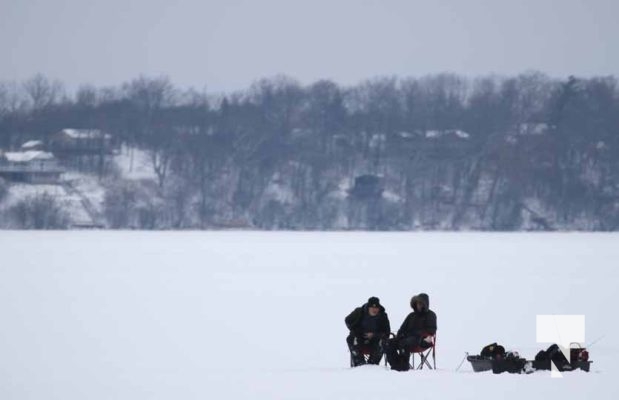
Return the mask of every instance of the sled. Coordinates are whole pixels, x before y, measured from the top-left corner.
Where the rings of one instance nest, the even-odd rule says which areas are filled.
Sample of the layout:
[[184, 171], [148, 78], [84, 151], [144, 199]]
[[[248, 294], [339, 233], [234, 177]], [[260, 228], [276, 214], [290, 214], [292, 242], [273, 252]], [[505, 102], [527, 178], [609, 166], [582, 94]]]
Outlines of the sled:
[[493, 366], [493, 360], [489, 358], [478, 355], [469, 355], [465, 358], [470, 362], [474, 372], [482, 372], [492, 370]]

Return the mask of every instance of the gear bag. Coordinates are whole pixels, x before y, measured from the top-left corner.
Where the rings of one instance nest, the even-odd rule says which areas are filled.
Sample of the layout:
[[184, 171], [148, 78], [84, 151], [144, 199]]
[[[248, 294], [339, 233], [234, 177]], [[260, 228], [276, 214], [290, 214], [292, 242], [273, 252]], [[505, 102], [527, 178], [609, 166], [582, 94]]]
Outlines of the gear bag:
[[386, 356], [387, 356], [387, 361], [390, 365], [392, 370], [401, 371], [408, 371], [410, 368], [410, 354], [409, 352], [399, 348], [397, 339], [393, 338], [388, 341]]
[[[564, 355], [557, 344], [552, 344], [547, 350], [543, 350], [539, 351], [535, 357], [534, 367], [539, 370], [551, 370], [551, 362], [555, 364], [555, 365], [559, 371], [564, 371], [571, 370], [572, 368], [570, 363]], [[588, 352], [587, 355], [588, 358]]]
[[505, 357], [506, 351], [505, 353], [505, 348], [503, 346], [499, 345], [495, 342], [486, 346], [481, 350], [480, 355], [485, 358], [496, 359], [501, 359]]
[[410, 368], [410, 354], [406, 352], [402, 351], [395, 351], [388, 354], [388, 361], [390, 365], [392, 370], [401, 371], [408, 371]]
[[521, 373], [525, 372], [525, 366], [527, 363], [526, 359], [520, 357], [517, 352], [507, 352], [503, 358], [497, 358], [493, 361], [492, 366], [492, 370], [494, 374], [499, 374], [504, 372], [513, 373]]

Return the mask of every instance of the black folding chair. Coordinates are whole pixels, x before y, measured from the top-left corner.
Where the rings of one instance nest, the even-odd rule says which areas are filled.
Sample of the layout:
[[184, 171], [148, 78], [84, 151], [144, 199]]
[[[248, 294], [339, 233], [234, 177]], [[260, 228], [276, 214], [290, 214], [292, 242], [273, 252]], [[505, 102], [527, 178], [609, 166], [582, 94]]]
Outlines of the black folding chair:
[[[436, 334], [433, 335], [427, 335], [424, 337], [431, 337], [430, 347], [426, 347], [416, 346], [409, 350], [412, 356], [411, 367], [413, 369], [422, 370], [426, 366], [431, 370], [436, 370]], [[419, 364], [415, 367], [415, 359], [418, 354], [420, 360]], [[430, 363], [429, 357], [431, 357], [433, 363]]]

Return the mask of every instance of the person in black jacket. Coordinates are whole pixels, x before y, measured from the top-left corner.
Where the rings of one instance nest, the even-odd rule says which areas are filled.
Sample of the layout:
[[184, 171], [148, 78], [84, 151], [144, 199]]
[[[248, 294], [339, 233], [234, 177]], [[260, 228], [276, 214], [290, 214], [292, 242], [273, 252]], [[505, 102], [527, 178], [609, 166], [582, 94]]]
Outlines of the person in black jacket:
[[351, 355], [353, 367], [365, 364], [365, 360], [361, 351], [363, 347], [369, 349], [370, 353], [368, 363], [373, 364], [379, 364], [383, 356], [384, 342], [388, 337], [390, 333], [390, 325], [387, 313], [377, 297], [370, 297], [367, 303], [362, 306], [355, 309], [345, 318], [346, 325], [350, 332], [346, 339]]
[[403, 370], [408, 370], [411, 348], [426, 349], [432, 346], [432, 338], [435, 334], [437, 329], [437, 319], [436, 315], [429, 307], [429, 295], [422, 293], [412, 297], [410, 304], [413, 311], [405, 319], [397, 333], [396, 338], [390, 340], [388, 347], [387, 356], [392, 369]]

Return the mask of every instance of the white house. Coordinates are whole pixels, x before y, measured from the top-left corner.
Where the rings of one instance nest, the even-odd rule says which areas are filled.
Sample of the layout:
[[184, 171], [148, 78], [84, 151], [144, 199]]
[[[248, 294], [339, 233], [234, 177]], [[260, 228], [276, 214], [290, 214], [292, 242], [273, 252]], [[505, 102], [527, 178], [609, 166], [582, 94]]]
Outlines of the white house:
[[53, 154], [48, 152], [37, 150], [28, 150], [30, 151], [12, 152], [5, 152], [0, 154], [0, 175], [12, 181], [22, 181], [32, 183], [54, 183], [58, 181], [63, 171]]
[[67, 156], [95, 155], [104, 154], [110, 154], [113, 150], [113, 141], [112, 135], [101, 130], [97, 129], [64, 129], [50, 136], [50, 147], [52, 151], [60, 157]]
[[23, 151], [44, 150], [44, 145], [42, 141], [38, 140], [31, 140], [26, 142], [21, 145], [21, 150]]

